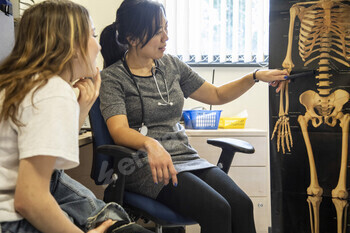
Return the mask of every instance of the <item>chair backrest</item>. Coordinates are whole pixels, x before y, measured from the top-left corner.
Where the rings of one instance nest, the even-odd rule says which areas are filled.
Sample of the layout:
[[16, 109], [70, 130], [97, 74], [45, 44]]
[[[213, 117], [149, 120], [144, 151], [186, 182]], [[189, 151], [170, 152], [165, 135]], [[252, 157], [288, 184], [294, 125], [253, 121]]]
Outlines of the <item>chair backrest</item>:
[[89, 113], [90, 124], [91, 126], [93, 138], [93, 160], [91, 173], [90, 175], [97, 185], [108, 184], [110, 183], [111, 177], [113, 173], [113, 157], [109, 156], [103, 154], [97, 153], [96, 148], [101, 145], [113, 145], [114, 142], [109, 133], [107, 126], [103, 117], [100, 110], [100, 100], [98, 96]]

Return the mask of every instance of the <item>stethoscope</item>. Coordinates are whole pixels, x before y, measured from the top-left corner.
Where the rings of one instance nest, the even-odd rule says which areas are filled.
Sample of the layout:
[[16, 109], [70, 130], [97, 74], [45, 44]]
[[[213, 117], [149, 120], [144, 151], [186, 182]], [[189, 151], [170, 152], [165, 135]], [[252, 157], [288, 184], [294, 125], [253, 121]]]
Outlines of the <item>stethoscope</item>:
[[[158, 102], [159, 107], [160, 106], [172, 106], [173, 104], [174, 103], [170, 101], [170, 95], [164, 72], [158, 67], [158, 62], [159, 61], [155, 60], [155, 64], [156, 65], [151, 68], [151, 73], [157, 88], [158, 93], [161, 98], [162, 102]], [[145, 136], [147, 135], [148, 131], [148, 127], [145, 125], [144, 120], [145, 111], [144, 110], [144, 105], [142, 95], [139, 87], [134, 76], [130, 70], [126, 61], [126, 55], [128, 51], [127, 50], [124, 54], [123, 60], [123, 64], [125, 68], [129, 74], [130, 77], [133, 81], [138, 91], [140, 100], [142, 113], [141, 122], [141, 126], [138, 131]], [[160, 91], [160, 89], [158, 83], [156, 79], [156, 73], [159, 72], [162, 78], [165, 85], [167, 96], [167, 100], [165, 100], [165, 99]]]

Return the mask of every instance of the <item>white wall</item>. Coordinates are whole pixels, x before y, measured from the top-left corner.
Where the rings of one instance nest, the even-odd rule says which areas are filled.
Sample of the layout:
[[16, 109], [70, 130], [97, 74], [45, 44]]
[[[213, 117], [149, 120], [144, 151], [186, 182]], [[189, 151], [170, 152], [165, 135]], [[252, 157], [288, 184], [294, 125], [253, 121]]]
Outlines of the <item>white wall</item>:
[[[98, 0], [70, 0], [76, 3], [80, 4], [87, 8], [88, 11], [93, 20], [95, 28], [96, 28], [96, 33], [99, 35], [105, 27], [109, 25], [115, 21], [116, 11], [120, 5], [123, 0], [104, 0], [102, 1]], [[103, 67], [103, 60], [101, 54], [98, 57], [97, 64], [100, 69], [104, 68]], [[44, 1], [45, 0], [35, 0], [36, 3]]]
[[[246, 128], [251, 128], [268, 130], [268, 87], [266, 83], [258, 83], [246, 93], [238, 99], [230, 103], [220, 106], [213, 106], [213, 109], [223, 109], [222, 116], [232, 116], [244, 110], [247, 110], [249, 115], [246, 124]], [[83, 5], [88, 9], [96, 27], [96, 31], [99, 35], [104, 27], [112, 23], [115, 19], [116, 10], [117, 10], [122, 1], [123, 0], [105, 0], [101, 1], [73, 0], [73, 1]], [[238, 78], [254, 70], [256, 68], [251, 68], [215, 67], [215, 85], [221, 85], [230, 81]], [[196, 67], [192, 68], [210, 83], [212, 79], [212, 67]], [[190, 99], [185, 101], [185, 108], [188, 109], [199, 106], [203, 106], [209, 109], [209, 106], [200, 103]], [[99, 56], [98, 61], [99, 68], [103, 68], [103, 61], [101, 56]]]
[[[96, 33], [99, 35], [105, 27], [109, 25], [115, 21], [116, 11], [120, 5], [122, 1], [123, 0], [92, 0], [94, 1], [88, 0], [72, 0], [72, 1], [80, 4], [86, 7], [88, 10], [93, 20], [95, 28], [96, 28]], [[100, 69], [104, 68], [103, 67], [103, 60], [101, 55], [99, 55], [97, 64]]]
[[0, 38], [0, 62], [8, 56], [12, 49], [14, 45], [15, 34], [14, 31], [14, 20], [12, 15], [10, 15], [6, 16], [4, 12], [0, 11]]
[[[248, 118], [246, 122], [246, 128], [253, 128], [257, 129], [268, 130], [268, 107], [268, 85], [265, 83], [259, 82], [252, 87], [249, 91], [244, 94], [239, 98], [227, 104], [219, 106], [212, 106], [212, 109], [222, 110], [222, 116], [233, 116], [243, 111], [243, 110], [247, 110], [248, 114]], [[249, 67], [215, 67], [215, 75], [214, 84], [218, 86], [241, 77], [248, 73], [253, 72], [255, 68]], [[213, 67], [194, 67], [193, 69], [209, 82], [213, 81], [212, 80]], [[191, 99], [187, 99], [185, 102], [185, 108], [188, 109], [199, 106], [203, 106], [207, 109], [211, 108], [209, 105], [205, 105], [201, 103]]]

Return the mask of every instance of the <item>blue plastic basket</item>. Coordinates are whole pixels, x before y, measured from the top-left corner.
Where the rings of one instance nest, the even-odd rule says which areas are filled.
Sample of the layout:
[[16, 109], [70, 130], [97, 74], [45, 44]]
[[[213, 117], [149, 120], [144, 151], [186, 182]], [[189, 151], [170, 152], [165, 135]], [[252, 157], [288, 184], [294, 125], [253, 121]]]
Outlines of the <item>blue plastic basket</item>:
[[218, 128], [221, 112], [223, 110], [184, 110], [183, 113], [184, 121], [186, 130], [187, 129], [216, 129]]

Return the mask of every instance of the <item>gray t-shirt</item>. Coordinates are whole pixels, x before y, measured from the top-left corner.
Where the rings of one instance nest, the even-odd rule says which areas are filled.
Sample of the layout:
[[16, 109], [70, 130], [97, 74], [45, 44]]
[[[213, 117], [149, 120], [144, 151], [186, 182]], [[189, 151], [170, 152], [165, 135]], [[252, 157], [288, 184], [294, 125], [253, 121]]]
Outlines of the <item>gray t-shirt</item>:
[[[201, 169], [215, 166], [204, 160], [199, 157], [196, 150], [189, 145], [187, 136], [183, 127], [179, 123], [182, 113], [184, 102], [184, 98], [186, 98], [199, 88], [205, 81], [187, 65], [174, 56], [168, 55], [164, 55], [161, 59], [157, 60], [159, 71], [156, 72], [156, 82], [152, 76], [148, 77], [130, 76], [123, 64], [121, 60], [103, 70], [101, 73], [102, 82], [100, 94], [102, 115], [106, 120], [111, 117], [117, 115], [126, 115], [130, 127], [137, 130], [141, 127], [142, 119], [148, 130], [147, 136], [151, 137], [159, 141], [172, 157], [173, 162], [176, 170], [180, 172]], [[136, 162], [135, 170], [126, 178], [126, 189], [135, 192], [154, 198], [156, 198], [163, 186], [162, 182], [154, 185], [147, 157]], [[166, 104], [169, 95], [169, 101], [173, 104]], [[142, 114], [142, 105], [144, 110], [144, 114]], [[142, 98], [142, 104], [140, 98]]]

